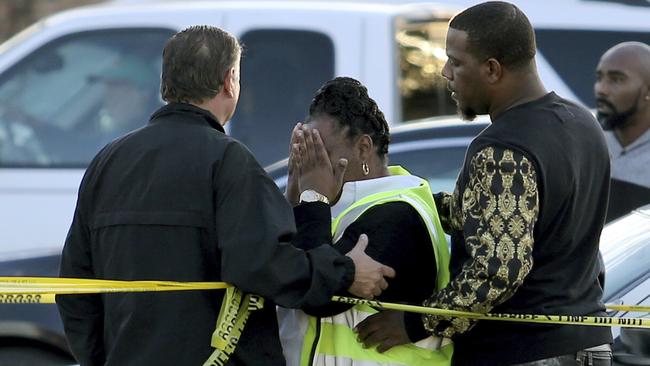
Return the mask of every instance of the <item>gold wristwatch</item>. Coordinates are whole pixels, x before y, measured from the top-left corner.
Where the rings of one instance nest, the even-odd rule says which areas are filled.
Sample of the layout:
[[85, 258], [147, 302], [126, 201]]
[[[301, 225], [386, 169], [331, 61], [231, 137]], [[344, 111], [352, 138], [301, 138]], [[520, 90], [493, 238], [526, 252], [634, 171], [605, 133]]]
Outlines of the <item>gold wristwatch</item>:
[[299, 199], [300, 203], [307, 202], [322, 202], [329, 205], [329, 199], [324, 195], [320, 194], [320, 193], [313, 190], [304, 190], [300, 195]]

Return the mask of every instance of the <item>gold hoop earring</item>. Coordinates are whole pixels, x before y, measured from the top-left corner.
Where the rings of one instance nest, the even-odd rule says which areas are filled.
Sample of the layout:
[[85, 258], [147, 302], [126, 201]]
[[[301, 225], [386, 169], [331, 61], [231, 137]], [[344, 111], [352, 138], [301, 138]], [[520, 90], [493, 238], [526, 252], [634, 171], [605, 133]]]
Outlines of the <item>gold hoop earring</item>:
[[362, 169], [364, 176], [367, 176], [370, 172], [368, 165], [365, 161], [362, 164]]

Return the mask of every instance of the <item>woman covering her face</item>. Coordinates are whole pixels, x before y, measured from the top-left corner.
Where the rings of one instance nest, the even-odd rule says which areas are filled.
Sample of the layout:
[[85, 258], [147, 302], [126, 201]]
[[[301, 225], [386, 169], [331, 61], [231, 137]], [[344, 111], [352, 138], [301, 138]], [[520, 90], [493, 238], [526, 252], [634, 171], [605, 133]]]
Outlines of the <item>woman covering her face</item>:
[[[292, 133], [287, 198], [293, 205], [298, 232], [293, 241], [294, 246], [308, 250], [324, 244], [332, 245], [342, 253], [350, 251], [362, 234], [368, 235], [369, 243], [366, 251], [370, 257], [395, 269], [396, 277], [388, 282], [388, 287], [377, 300], [419, 305], [435, 291], [445, 286], [448, 281], [448, 249], [428, 183], [398, 166], [388, 166], [389, 129], [383, 114], [364, 86], [353, 78], [339, 77], [324, 84], [317, 92], [309, 108], [309, 115], [305, 124], [297, 124]], [[365, 365], [373, 364], [446, 365], [450, 363], [452, 347], [449, 340], [428, 336], [418, 318], [404, 327], [404, 313], [377, 311], [367, 306], [333, 303], [325, 308], [306, 308], [302, 310], [278, 309], [281, 339], [288, 365], [354, 364], [361, 362]], [[364, 347], [355, 331], [358, 324], [373, 314], [389, 318], [400, 323], [390, 343], [398, 346], [383, 354], [383, 349]]]

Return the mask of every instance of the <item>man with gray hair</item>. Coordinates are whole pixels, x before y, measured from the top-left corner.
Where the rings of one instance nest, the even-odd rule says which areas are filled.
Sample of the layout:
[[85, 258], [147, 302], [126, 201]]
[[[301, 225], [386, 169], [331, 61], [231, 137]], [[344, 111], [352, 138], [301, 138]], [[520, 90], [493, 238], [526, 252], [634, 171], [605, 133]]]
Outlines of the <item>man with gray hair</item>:
[[325, 242], [307, 251], [298, 250], [290, 243], [296, 231], [291, 206], [244, 145], [226, 135], [223, 126], [234, 115], [240, 92], [240, 44], [232, 35], [215, 27], [195, 26], [180, 32], [169, 40], [163, 52], [161, 95], [168, 104], [155, 112], [147, 125], [108, 144], [92, 161], [81, 184], [75, 214], [63, 251], [60, 274], [64, 277], [124, 280], [225, 281], [237, 287], [236, 291], [192, 291], [134, 294], [59, 296], [57, 301], [72, 352], [82, 366], [107, 365], [284, 365], [274, 303], [291, 308], [324, 306], [336, 292], [348, 291], [360, 297], [373, 298], [388, 286], [383, 276], [394, 276], [393, 270], [374, 261], [363, 252], [368, 241], [363, 235], [353, 250], [344, 256]]
[[614, 219], [646, 203], [650, 203], [650, 130], [650, 46], [640, 42], [623, 42], [611, 48], [603, 54], [597, 67], [594, 89], [597, 105], [597, 116], [604, 130], [611, 161], [611, 172], [612, 182], [608, 215], [608, 220]]

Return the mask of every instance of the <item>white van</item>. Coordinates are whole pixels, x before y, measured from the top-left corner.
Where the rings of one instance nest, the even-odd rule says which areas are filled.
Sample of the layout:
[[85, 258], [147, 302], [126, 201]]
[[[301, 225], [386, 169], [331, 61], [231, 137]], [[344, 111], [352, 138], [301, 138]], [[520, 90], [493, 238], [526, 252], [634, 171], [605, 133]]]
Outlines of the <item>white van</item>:
[[[204, 1], [148, 3], [140, 5], [108, 4], [64, 12], [41, 21], [0, 46], [0, 252], [41, 248], [60, 250], [71, 220], [78, 186], [86, 166], [99, 148], [121, 131], [105, 114], [106, 104], [119, 96], [106, 97], [107, 80], [118, 76], [130, 78], [148, 96], [140, 106], [123, 107], [121, 112], [139, 115], [129, 128], [134, 129], [145, 123], [149, 114], [163, 104], [158, 95], [161, 54], [165, 41], [176, 32], [193, 24], [209, 24], [224, 28], [236, 35], [246, 46], [242, 61], [242, 90], [237, 113], [228, 125], [229, 132], [248, 145], [264, 165], [286, 156], [291, 126], [304, 118], [313, 95], [319, 86], [336, 75], [348, 75], [364, 81], [391, 121], [455, 112], [439, 72], [443, 64], [445, 27], [456, 9], [439, 5], [380, 5], [328, 2], [296, 2]], [[436, 54], [425, 54], [422, 47], [432, 47]], [[421, 99], [436, 101], [431, 107]]]
[[[73, 213], [77, 189], [87, 163], [101, 146], [127, 129], [135, 129], [144, 123], [148, 114], [163, 104], [158, 95], [161, 54], [165, 41], [177, 31], [194, 24], [210, 24], [224, 28], [239, 37], [246, 47], [242, 62], [242, 93], [238, 110], [228, 126], [229, 132], [249, 146], [264, 166], [285, 156], [291, 127], [304, 118], [313, 93], [325, 81], [341, 74], [362, 80], [393, 125], [409, 120], [455, 113], [455, 106], [439, 73], [446, 59], [444, 45], [448, 20], [468, 2], [449, 0], [450, 4], [389, 4], [319, 1], [156, 1], [137, 4], [122, 3], [104, 4], [65, 12], [42, 20], [0, 46], [0, 253], [45, 248], [60, 251]], [[650, 10], [596, 3], [584, 5], [571, 1], [530, 1], [519, 1], [536, 28], [539, 49], [538, 64], [545, 86], [561, 95], [590, 104], [593, 70], [599, 54], [613, 43], [633, 38], [650, 42]], [[131, 82], [140, 92], [137, 100], [128, 93], [107, 96], [109, 83], [118, 78]], [[117, 109], [122, 117], [112, 117], [108, 110]], [[130, 125], [118, 126], [119, 121], [132, 121]], [[123, 105], [116, 101], [125, 96]]]

